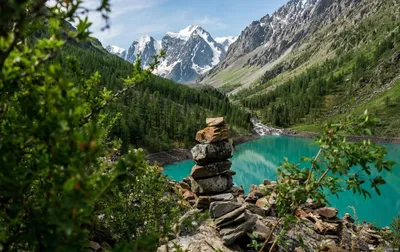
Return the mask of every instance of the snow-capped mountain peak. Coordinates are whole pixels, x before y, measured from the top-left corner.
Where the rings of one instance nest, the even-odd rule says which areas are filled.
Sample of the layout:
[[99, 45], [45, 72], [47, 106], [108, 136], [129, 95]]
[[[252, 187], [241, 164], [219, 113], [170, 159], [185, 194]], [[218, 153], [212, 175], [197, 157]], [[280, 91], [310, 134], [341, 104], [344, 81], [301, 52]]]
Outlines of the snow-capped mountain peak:
[[162, 63], [157, 71], [157, 74], [170, 79], [180, 82], [190, 82], [195, 80], [200, 75], [210, 70], [222, 60], [225, 56], [225, 51], [223, 46], [215, 41], [210, 34], [201, 27], [197, 25], [191, 25], [177, 32], [167, 32], [162, 41], [162, 47], [165, 52], [166, 50], [167, 58]]
[[225, 37], [219, 37], [215, 38], [215, 41], [222, 45], [223, 45], [223, 46], [225, 50], [225, 52], [227, 52], [230, 45], [234, 43], [238, 38], [237, 36], [229, 36]]
[[126, 50], [122, 48], [115, 45], [109, 45], [108, 47], [107, 45], [106, 51], [107, 49], [110, 53], [115, 54], [120, 54]]
[[[134, 62], [138, 53], [141, 57], [143, 67], [147, 67], [152, 60], [153, 56], [163, 49], [166, 53], [167, 57], [161, 63], [156, 72], [158, 75], [180, 82], [190, 82], [195, 80], [200, 75], [210, 70], [220, 62], [225, 56], [229, 45], [235, 41], [237, 37], [231, 37], [219, 38], [218, 42], [205, 30], [198, 25], [191, 25], [177, 32], [167, 32], [161, 41], [157, 41], [152, 37], [147, 35], [135, 40], [132, 44], [129, 49], [118, 55], [122, 58], [130, 62]], [[119, 50], [110, 48], [109, 52], [113, 53]]]
[[110, 45], [104, 48], [110, 53], [122, 58], [125, 58], [126, 52], [126, 50], [122, 48], [115, 45]]
[[135, 62], [137, 58], [137, 55], [140, 55], [142, 62], [142, 67], [147, 67], [152, 60], [152, 57], [156, 54], [161, 50], [161, 41], [156, 41], [152, 36], [147, 35], [142, 37], [135, 40], [129, 48], [128, 50], [123, 50], [125, 49], [115, 46], [111, 45], [106, 47], [106, 50], [112, 54], [116, 55], [131, 63]]
[[189, 25], [189, 26], [183, 29], [178, 32], [167, 32], [166, 36], [169, 36], [173, 38], [177, 38], [182, 40], [187, 41], [191, 36], [198, 28], [202, 29], [200, 26], [196, 25]]
[[147, 44], [151, 42], [152, 38], [154, 40], [153, 38], [148, 35], [141, 37], [134, 42], [137, 42], [138, 48], [137, 47], [138, 52], [142, 52], [145, 48]]

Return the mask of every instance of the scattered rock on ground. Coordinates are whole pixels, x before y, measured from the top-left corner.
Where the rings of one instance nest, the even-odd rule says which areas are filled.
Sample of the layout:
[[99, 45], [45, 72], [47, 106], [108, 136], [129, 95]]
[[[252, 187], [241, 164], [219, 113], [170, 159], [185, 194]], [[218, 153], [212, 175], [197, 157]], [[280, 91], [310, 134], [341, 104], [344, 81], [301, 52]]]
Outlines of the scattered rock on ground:
[[174, 251], [174, 244], [178, 244], [183, 251], [187, 250], [191, 252], [213, 252], [217, 251], [230, 252], [238, 251], [237, 250], [233, 250], [224, 245], [223, 241], [217, 231], [208, 223], [203, 223], [199, 228], [196, 234], [189, 236], [185, 236], [179, 237], [169, 242], [168, 245], [164, 245], [158, 248], [157, 252], [163, 252]]
[[336, 208], [328, 207], [324, 207], [322, 208], [317, 209], [313, 212], [316, 214], [326, 218], [329, 219], [336, 217], [338, 213], [338, 210]]

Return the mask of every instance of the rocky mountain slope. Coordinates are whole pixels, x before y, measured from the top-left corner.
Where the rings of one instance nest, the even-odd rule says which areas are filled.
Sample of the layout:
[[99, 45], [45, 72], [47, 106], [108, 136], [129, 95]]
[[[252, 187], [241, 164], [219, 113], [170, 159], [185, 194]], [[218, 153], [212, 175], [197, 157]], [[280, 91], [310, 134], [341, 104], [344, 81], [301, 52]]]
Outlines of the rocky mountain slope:
[[215, 38], [215, 41], [223, 46], [224, 46], [225, 53], [226, 52], [228, 52], [229, 46], [235, 42], [238, 38], [237, 36], [229, 36], [227, 37], [219, 37]]
[[381, 126], [380, 134], [400, 138], [400, 118], [395, 112], [400, 106], [400, 94], [399, 90], [400, 80], [399, 32], [400, 20], [400, 2], [396, 0], [381, 1], [377, 0], [291, 0], [271, 15], [267, 15], [249, 25], [231, 46], [225, 59], [219, 63], [216, 67], [198, 79], [202, 83], [218, 87], [221, 91], [233, 95], [231, 98], [251, 110], [267, 124], [285, 127], [308, 125], [299, 130], [316, 130], [325, 121], [355, 112], [359, 113], [368, 108], [384, 121]]
[[200, 27], [195, 25], [192, 25], [176, 33], [168, 32], [162, 40], [162, 49], [167, 53], [167, 58], [162, 63], [157, 72], [158, 75], [180, 82], [189, 82], [195, 80], [199, 75], [208, 71], [218, 64], [225, 56], [225, 52], [224, 47], [215, 41], [209, 33]]
[[168, 32], [161, 41], [157, 41], [149, 35], [134, 41], [132, 45], [127, 51], [116, 46], [107, 46], [106, 48], [109, 52], [118, 56], [130, 62], [135, 62], [137, 54], [141, 55], [144, 67], [148, 65], [152, 57], [162, 49], [167, 53], [167, 57], [162, 63], [156, 73], [160, 76], [179, 82], [187, 83], [195, 80], [200, 75], [205, 73], [210, 70], [225, 58], [226, 52], [229, 47], [236, 39], [236, 37], [228, 37], [218, 38], [217, 42], [209, 33], [199, 26], [195, 25], [191, 25], [178, 32]]
[[[293, 55], [306, 50], [311, 54], [319, 50], [333, 42], [334, 35], [340, 33], [341, 31], [353, 28], [362, 20], [375, 13], [381, 6], [392, 1], [381, 1], [335, 0], [291, 0], [271, 15], [266, 15], [259, 20], [253, 22], [247, 27], [242, 32], [234, 44], [233, 43], [225, 59], [219, 63], [217, 67], [200, 78], [201, 82], [220, 87], [224, 85], [234, 85], [236, 90], [243, 86], [248, 87], [259, 79], [266, 71], [286, 58], [289, 54]], [[322, 33], [331, 40], [315, 40]]]

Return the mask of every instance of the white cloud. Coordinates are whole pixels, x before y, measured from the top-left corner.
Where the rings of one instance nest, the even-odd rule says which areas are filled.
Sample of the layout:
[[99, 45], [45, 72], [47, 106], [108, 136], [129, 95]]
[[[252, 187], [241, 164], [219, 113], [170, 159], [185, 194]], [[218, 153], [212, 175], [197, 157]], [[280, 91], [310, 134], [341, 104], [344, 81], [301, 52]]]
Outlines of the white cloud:
[[[211, 17], [207, 15], [202, 15], [198, 13], [193, 9], [180, 9], [179, 12], [169, 12], [164, 10], [161, 5], [167, 2], [171, 2], [174, 0], [111, 0], [111, 10], [109, 22], [110, 28], [102, 32], [102, 28], [105, 27], [105, 22], [99, 13], [94, 12], [89, 14], [89, 19], [92, 23], [91, 30], [93, 36], [98, 38], [102, 42], [104, 46], [111, 44], [117, 45], [125, 48], [129, 47], [132, 41], [143, 35], [151, 35], [160, 38], [168, 31], [176, 32], [191, 24], [197, 24], [201, 26], [205, 29], [224, 29], [229, 26], [222, 22], [220, 18], [216, 17]], [[91, 9], [97, 8], [101, 0], [87, 0], [84, 5]]]
[[93, 36], [94, 35], [97, 38], [103, 43], [105, 43], [104, 46], [111, 44], [114, 39], [120, 36], [124, 33], [124, 26], [120, 24], [116, 25], [114, 25], [109, 29], [103, 30], [105, 31], [94, 32]]
[[115, 1], [111, 1], [111, 11], [112, 11], [110, 16], [111, 18], [115, 18], [125, 13], [130, 13], [160, 5], [168, 1], [169, 0], [113, 0]]
[[215, 17], [203, 16], [203, 17], [199, 19], [195, 19], [194, 22], [195, 23], [199, 25], [212, 25], [218, 28], [223, 29], [228, 27], [228, 25], [222, 22], [221, 22], [220, 18]]
[[[89, 13], [89, 20], [92, 24], [90, 29], [93, 33], [92, 35], [96, 37], [101, 41], [106, 44], [110, 43], [117, 37], [124, 33], [128, 28], [129, 24], [118, 22], [118, 18], [123, 15], [128, 13], [133, 15], [138, 12], [150, 8], [160, 5], [168, 1], [169, 0], [110, 0], [111, 9], [111, 13], [109, 14], [109, 18], [110, 28], [106, 30], [102, 31], [106, 24], [104, 19], [100, 13], [94, 11]], [[95, 9], [100, 5], [100, 0], [88, 0], [84, 2], [83, 6], [89, 9]], [[150, 32], [156, 28], [154, 26], [149, 32]], [[141, 31], [135, 33], [140, 33], [144, 31], [141, 28]], [[147, 28], [152, 28], [148, 26]]]

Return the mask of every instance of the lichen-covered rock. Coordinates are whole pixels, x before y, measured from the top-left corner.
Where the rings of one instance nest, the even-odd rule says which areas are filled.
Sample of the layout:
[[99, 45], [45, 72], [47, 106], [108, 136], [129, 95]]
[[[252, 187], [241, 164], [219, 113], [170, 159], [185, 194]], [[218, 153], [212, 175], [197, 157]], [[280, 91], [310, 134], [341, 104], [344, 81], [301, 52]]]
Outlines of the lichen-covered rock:
[[217, 201], [230, 201], [234, 199], [234, 195], [231, 193], [222, 193], [224, 194], [210, 195], [202, 195], [198, 197], [196, 203], [196, 207], [200, 209], [208, 209], [211, 203]]
[[218, 228], [226, 226], [233, 224], [232, 221], [233, 221], [238, 224], [239, 224], [245, 220], [239, 222], [238, 217], [245, 212], [245, 207], [240, 207], [221, 216], [214, 220], [214, 223]]
[[228, 192], [233, 194], [236, 197], [243, 196], [244, 194], [244, 190], [243, 186], [232, 186], [228, 191]]
[[251, 212], [260, 216], [265, 217], [267, 215], [268, 211], [264, 209], [257, 207], [256, 205], [245, 203], [244, 205], [246, 209], [247, 210]]
[[212, 126], [214, 127], [208, 127], [204, 129], [197, 132], [196, 135], [196, 141], [200, 143], [212, 143], [229, 139], [231, 135], [229, 127], [225, 126], [216, 127]]
[[328, 207], [324, 207], [315, 210], [314, 213], [323, 217], [329, 219], [336, 217], [338, 213], [338, 210], [336, 208]]
[[258, 219], [256, 215], [252, 215], [246, 214], [246, 221], [237, 226], [227, 227], [220, 230], [220, 234], [222, 237], [222, 239], [227, 246], [234, 244], [237, 240], [244, 236], [247, 236], [247, 233], [251, 233], [255, 224], [257, 220]]
[[197, 194], [217, 193], [221, 193], [226, 191], [231, 188], [233, 184], [231, 175], [217, 175], [219, 176], [209, 178], [201, 179], [197, 179], [191, 178], [192, 191]]
[[184, 199], [189, 201], [190, 200], [195, 200], [196, 196], [192, 191], [187, 190], [182, 196]]
[[211, 202], [218, 201], [229, 201], [234, 199], [234, 195], [231, 193], [226, 193], [222, 194], [219, 194], [211, 196], [210, 197]]
[[218, 218], [226, 214], [231, 212], [236, 209], [241, 207], [241, 205], [233, 202], [215, 202], [211, 203], [209, 211], [211, 219], [212, 218]]
[[190, 176], [191, 176], [196, 179], [199, 178], [204, 178], [211, 177], [223, 174], [224, 173], [229, 170], [232, 164], [230, 161], [222, 161], [224, 162], [219, 162], [203, 166], [201, 166], [197, 165], [193, 166]]
[[267, 197], [263, 197], [263, 198], [258, 199], [255, 204], [256, 204], [257, 207], [264, 209], [268, 209], [270, 205], [269, 203], [269, 199]]
[[[323, 235], [315, 232], [314, 227], [311, 221], [304, 220], [300, 222], [296, 225], [292, 225], [290, 229], [287, 232], [283, 239], [288, 242], [286, 243], [278, 244], [280, 250], [285, 251], [294, 251], [297, 247], [301, 247], [303, 243], [303, 249], [306, 251], [317, 251], [321, 247], [322, 243], [325, 239]], [[301, 236], [301, 242], [299, 241]]]
[[255, 224], [254, 228], [253, 233], [254, 234], [259, 237], [265, 239], [267, 239], [271, 232], [271, 227], [264, 222], [262, 220], [258, 219]]
[[225, 125], [226, 123], [224, 119], [224, 117], [219, 117], [217, 118], [206, 118], [206, 124], [208, 127], [217, 126]]
[[262, 192], [261, 188], [259, 186], [255, 185], [251, 185], [250, 187], [250, 191], [245, 200], [246, 202], [255, 203], [256, 203], [258, 199], [264, 196], [264, 192]]
[[[241, 214], [232, 219], [228, 220], [220, 221], [221, 220], [216, 220], [215, 223], [216, 227], [220, 229], [223, 228], [230, 226], [238, 225], [246, 221], [246, 216], [244, 212], [241, 213]], [[238, 212], [239, 209], [238, 209], [233, 212]], [[230, 212], [229, 214], [226, 215], [230, 215]], [[225, 216], [221, 217], [222, 218]]]
[[224, 161], [232, 157], [233, 149], [233, 147], [231, 143], [224, 141], [220, 142], [219, 142], [211, 144], [199, 144], [194, 147], [191, 151], [194, 160], [196, 164], [201, 165], [205, 165], [214, 163]]
[[[187, 212], [182, 216], [180, 218], [177, 224], [176, 223], [173, 229], [174, 229], [175, 233], [178, 237], [180, 236], [184, 236], [192, 234], [200, 227], [199, 223], [192, 223], [195, 222], [190, 220], [192, 219], [196, 219], [194, 218], [202, 213], [199, 209], [191, 209], [191, 210]], [[188, 221], [188, 219], [190, 224], [189, 226], [187, 225]]]
[[183, 251], [198, 252], [213, 252], [217, 251], [230, 252], [236, 251], [237, 250], [232, 250], [226, 246], [225, 246], [223, 241], [217, 231], [206, 222], [200, 226], [195, 234], [189, 236], [185, 236], [179, 237], [169, 242], [168, 245], [164, 245], [158, 248], [156, 252], [161, 252], [174, 251], [174, 245], [178, 245]]
[[197, 201], [196, 199], [195, 207], [199, 209], [208, 209], [210, 205], [211, 201], [210, 200], [210, 196], [204, 195], [200, 195], [202, 196], [198, 196]]

